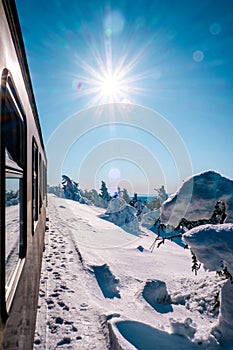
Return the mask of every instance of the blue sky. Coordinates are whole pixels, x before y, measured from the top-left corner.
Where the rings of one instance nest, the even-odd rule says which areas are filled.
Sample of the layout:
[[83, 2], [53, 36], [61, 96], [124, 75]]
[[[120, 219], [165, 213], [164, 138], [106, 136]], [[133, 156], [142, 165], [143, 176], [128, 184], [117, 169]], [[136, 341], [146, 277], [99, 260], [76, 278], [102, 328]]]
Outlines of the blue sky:
[[[102, 178], [113, 191], [117, 184], [128, 188], [130, 192], [151, 192], [164, 183], [169, 192], [174, 191], [186, 176], [209, 169], [215, 170], [233, 179], [233, 169], [231, 160], [233, 120], [233, 2], [228, 0], [202, 1], [121, 1], [108, 1], [16, 0], [26, 49], [31, 76], [45, 143], [48, 147], [48, 157], [49, 165], [48, 178], [50, 184], [58, 184], [62, 173], [67, 174], [79, 182], [82, 188], [99, 187]], [[109, 115], [109, 123], [102, 125], [102, 115], [98, 111], [99, 104], [116, 103], [126, 103], [125, 121]], [[69, 144], [70, 120], [83, 130], [82, 134], [73, 137]], [[62, 138], [68, 139], [64, 153], [58, 151], [56, 145], [61, 139], [60, 129], [64, 131]], [[177, 158], [177, 149], [179, 142], [183, 142], [181, 153], [184, 157], [183, 166]], [[156, 132], [154, 126], [159, 122], [161, 116], [165, 124]], [[174, 142], [172, 147], [165, 136], [160, 136], [167, 131]], [[141, 113], [140, 127], [136, 122], [137, 113]], [[53, 157], [62, 157], [59, 164], [53, 162]], [[121, 149], [123, 144], [127, 148], [126, 157]], [[154, 110], [154, 118], [146, 115]], [[143, 110], [136, 108], [143, 105]]]

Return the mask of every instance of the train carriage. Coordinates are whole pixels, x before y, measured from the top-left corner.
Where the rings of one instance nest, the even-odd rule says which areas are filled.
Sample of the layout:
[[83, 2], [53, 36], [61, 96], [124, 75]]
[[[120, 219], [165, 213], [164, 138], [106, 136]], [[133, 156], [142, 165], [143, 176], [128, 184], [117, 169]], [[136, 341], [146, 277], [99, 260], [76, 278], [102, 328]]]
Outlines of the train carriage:
[[0, 0], [0, 70], [1, 78], [0, 101], [0, 115], [1, 119], [0, 140], [1, 153], [0, 158], [0, 288], [0, 349], [32, 349], [34, 337], [42, 256], [44, 243], [44, 237], [46, 222], [46, 170], [47, 162], [37, 110], [33, 93], [25, 51], [18, 17], [15, 2], [11, 0]]

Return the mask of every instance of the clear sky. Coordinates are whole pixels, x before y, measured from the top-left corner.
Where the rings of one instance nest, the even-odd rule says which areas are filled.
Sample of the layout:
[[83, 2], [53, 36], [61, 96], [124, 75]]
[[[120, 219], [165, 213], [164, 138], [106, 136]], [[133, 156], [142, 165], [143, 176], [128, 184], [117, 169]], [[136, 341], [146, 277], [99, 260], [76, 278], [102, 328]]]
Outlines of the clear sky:
[[[16, 0], [24, 39], [33, 86], [49, 161], [48, 180], [50, 184], [58, 184], [63, 173], [80, 182], [81, 188], [99, 188], [102, 179], [113, 192], [118, 184], [132, 192], [153, 193], [153, 189], [164, 184], [169, 192], [174, 191], [187, 175], [210, 169], [215, 170], [233, 179], [232, 151], [233, 147], [233, 2], [229, 0], [211, 0], [197, 1], [187, 0], [139, 1], [123, 0], [114, 1], [70, 0]], [[111, 109], [107, 104], [114, 104]], [[97, 107], [104, 104], [103, 108]]]

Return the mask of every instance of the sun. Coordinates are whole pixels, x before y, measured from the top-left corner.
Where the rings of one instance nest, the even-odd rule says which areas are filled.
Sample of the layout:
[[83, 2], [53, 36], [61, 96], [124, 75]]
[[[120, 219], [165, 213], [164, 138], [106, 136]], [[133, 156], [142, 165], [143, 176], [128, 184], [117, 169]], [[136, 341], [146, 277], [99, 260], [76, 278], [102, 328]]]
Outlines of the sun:
[[108, 96], [114, 96], [120, 93], [121, 88], [121, 84], [119, 80], [114, 77], [110, 76], [109, 76], [104, 79], [102, 87], [102, 91], [103, 95], [107, 97]]
[[106, 100], [110, 100], [113, 102], [115, 102], [124, 95], [124, 89], [123, 82], [117, 77], [113, 75], [109, 74], [107, 76], [103, 77], [104, 78], [100, 81], [99, 92], [102, 96], [102, 98]]
[[144, 74], [135, 74], [134, 69], [140, 61], [140, 53], [131, 59], [129, 59], [127, 54], [122, 54], [113, 65], [112, 56], [109, 52], [109, 48], [103, 55], [97, 48], [92, 47], [95, 64], [82, 60], [77, 60], [76, 63], [83, 73], [75, 75], [72, 85], [76, 92], [76, 97], [88, 96], [87, 108], [92, 106], [110, 103], [130, 103], [135, 103], [134, 97], [141, 94], [142, 90], [138, 85], [139, 82], [145, 78]]
[[123, 45], [122, 50], [118, 52], [117, 56], [114, 57], [111, 36], [102, 36], [102, 44], [97, 45], [94, 35], [90, 34], [91, 38], [89, 48], [89, 54], [86, 60], [81, 59], [79, 55], [75, 55], [75, 66], [77, 66], [79, 73], [74, 75], [75, 79], [73, 81], [72, 85], [77, 93], [74, 97], [89, 97], [87, 100], [88, 107], [98, 105], [109, 103], [124, 103], [128, 101], [127, 103], [136, 103], [135, 99], [136, 95], [142, 95], [143, 91], [140, 82], [146, 78], [147, 78], [147, 72], [144, 68], [138, 69], [145, 54], [145, 47], [129, 49], [129, 45]]

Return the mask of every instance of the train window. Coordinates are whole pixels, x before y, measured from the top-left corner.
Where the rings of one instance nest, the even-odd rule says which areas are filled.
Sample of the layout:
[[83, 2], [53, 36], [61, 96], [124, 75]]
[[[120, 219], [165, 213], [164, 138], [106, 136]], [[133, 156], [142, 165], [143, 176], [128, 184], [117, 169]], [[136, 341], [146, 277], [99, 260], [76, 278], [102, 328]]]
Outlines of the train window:
[[[1, 108], [1, 154], [6, 156], [1, 161], [1, 166], [5, 168], [5, 173], [1, 172], [1, 256], [5, 257], [5, 263], [1, 262], [1, 275], [4, 276], [4, 291], [7, 311], [9, 309], [23, 264], [22, 260], [26, 253], [26, 233], [24, 229], [24, 221], [26, 224], [26, 208], [25, 204], [26, 198], [26, 172], [23, 170], [26, 169], [25, 144], [26, 127], [21, 105], [18, 99], [17, 94], [9, 74], [6, 78], [4, 89], [2, 87]], [[1, 293], [4, 293], [2, 288]]]
[[32, 182], [32, 186], [33, 202], [32, 200], [33, 208], [33, 221], [36, 222], [38, 221], [38, 149], [37, 145], [35, 141], [33, 141], [32, 150], [32, 177], [33, 181]]
[[43, 199], [45, 199], [47, 191], [47, 186], [46, 188], [47, 183], [46, 176], [47, 175], [46, 172], [46, 167], [44, 163], [43, 164]]
[[42, 161], [41, 154], [39, 154], [39, 171], [40, 175], [39, 182], [39, 212], [41, 212], [42, 202], [43, 196], [42, 192], [43, 188], [43, 176]]
[[8, 174], [9, 177], [6, 177], [5, 198], [6, 205], [5, 228], [5, 268], [6, 274], [5, 278], [6, 284], [6, 290], [7, 290], [11, 280], [13, 274], [16, 269], [17, 264], [20, 256], [20, 247], [22, 243], [22, 235], [18, 233], [22, 232], [21, 227], [20, 213], [21, 191], [20, 189], [21, 185], [22, 174], [18, 173], [19, 174], [13, 174], [17, 177], [11, 177], [12, 175]]

